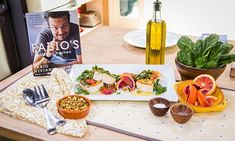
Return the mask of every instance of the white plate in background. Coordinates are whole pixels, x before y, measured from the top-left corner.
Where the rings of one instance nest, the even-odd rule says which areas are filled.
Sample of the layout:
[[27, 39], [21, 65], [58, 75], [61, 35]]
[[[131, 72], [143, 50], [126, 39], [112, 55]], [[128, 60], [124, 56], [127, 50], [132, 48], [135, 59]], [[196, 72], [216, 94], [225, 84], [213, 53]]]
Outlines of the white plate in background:
[[[137, 95], [139, 96], [133, 95], [133, 92], [137, 91], [137, 89], [135, 89], [132, 93], [127, 91], [122, 91], [121, 94], [116, 94], [106, 95], [98, 93], [97, 94], [93, 94], [85, 95], [87, 97], [92, 100], [120, 100], [141, 101], [148, 101], [152, 98], [157, 97], [162, 97], [167, 99], [171, 101], [178, 101], [178, 98], [174, 89], [175, 79], [174, 71], [172, 66], [168, 65], [145, 65], [137, 64], [139, 65], [133, 64], [97, 64], [98, 67], [101, 67], [113, 74], [120, 74], [125, 72], [138, 74], [139, 73], [144, 70], [148, 70], [148, 69], [152, 70], [156, 70], [160, 72], [161, 74], [160, 78], [160, 82], [162, 85], [167, 87], [167, 91], [163, 94], [157, 95], [153, 93], [147, 96]], [[70, 74], [70, 76], [76, 86], [76, 79], [83, 71], [87, 70], [91, 70], [94, 65], [95, 67], [95, 64], [81, 64], [77, 65], [73, 65]], [[75, 92], [75, 86], [72, 91], [73, 92]]]
[[[146, 48], [146, 31], [144, 30], [134, 30], [129, 32], [124, 35], [124, 41], [131, 45], [135, 46], [136, 47], [142, 48]], [[166, 47], [172, 47], [177, 44], [178, 39], [181, 37], [181, 36], [175, 33], [167, 31], [166, 36]]]

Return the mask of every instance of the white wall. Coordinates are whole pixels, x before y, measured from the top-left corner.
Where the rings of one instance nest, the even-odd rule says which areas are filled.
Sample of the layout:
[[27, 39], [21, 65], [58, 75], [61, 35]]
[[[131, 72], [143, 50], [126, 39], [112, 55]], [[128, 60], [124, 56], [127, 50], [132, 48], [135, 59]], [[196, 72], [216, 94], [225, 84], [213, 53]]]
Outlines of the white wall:
[[[0, 72], [1, 72], [0, 75], [0, 81], [6, 77], [10, 75], [11, 75], [10, 67], [9, 66], [7, 60], [6, 51], [5, 51], [3, 42], [2, 37], [3, 39], [2, 34], [1, 34], [0, 34]], [[1, 30], [0, 28], [0, 33], [1, 33]]]
[[73, 4], [72, 2], [74, 1], [72, 0], [26, 0], [27, 4], [28, 11], [31, 12], [41, 12], [53, 9], [54, 8], [67, 4], [67, 3]]
[[[229, 39], [235, 40], [235, 0], [160, 0], [162, 3], [162, 16], [167, 23], [167, 30], [175, 32], [180, 34], [200, 36], [203, 33], [208, 33], [227, 34]], [[152, 13], [152, 4], [154, 0], [145, 0], [145, 22], [151, 17]]]

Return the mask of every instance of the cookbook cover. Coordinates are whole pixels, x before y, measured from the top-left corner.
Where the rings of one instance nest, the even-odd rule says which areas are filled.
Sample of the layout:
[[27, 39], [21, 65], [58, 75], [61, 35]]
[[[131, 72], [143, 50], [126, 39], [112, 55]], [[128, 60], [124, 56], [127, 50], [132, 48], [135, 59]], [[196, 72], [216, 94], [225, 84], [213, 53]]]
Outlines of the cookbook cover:
[[55, 68], [59, 67], [63, 67], [74, 64], [81, 64], [82, 62], [81, 49], [79, 29], [78, 21], [78, 16], [76, 11], [52, 11], [54, 12], [49, 12], [27, 13], [26, 16], [27, 28], [28, 32], [29, 42], [29, 46], [33, 60], [32, 64], [32, 68], [34, 76], [39, 76], [50, 75], [50, 72]]

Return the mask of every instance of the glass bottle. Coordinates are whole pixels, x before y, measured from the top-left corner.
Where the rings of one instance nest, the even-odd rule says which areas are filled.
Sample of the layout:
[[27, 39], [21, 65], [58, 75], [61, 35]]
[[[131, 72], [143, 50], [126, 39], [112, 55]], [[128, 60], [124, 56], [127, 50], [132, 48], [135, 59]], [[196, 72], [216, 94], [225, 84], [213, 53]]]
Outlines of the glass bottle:
[[166, 32], [166, 23], [161, 17], [161, 2], [158, 0], [156, 0], [153, 4], [153, 18], [150, 20], [149, 21], [147, 25], [146, 38], [146, 64], [164, 64], [165, 56], [165, 50]]

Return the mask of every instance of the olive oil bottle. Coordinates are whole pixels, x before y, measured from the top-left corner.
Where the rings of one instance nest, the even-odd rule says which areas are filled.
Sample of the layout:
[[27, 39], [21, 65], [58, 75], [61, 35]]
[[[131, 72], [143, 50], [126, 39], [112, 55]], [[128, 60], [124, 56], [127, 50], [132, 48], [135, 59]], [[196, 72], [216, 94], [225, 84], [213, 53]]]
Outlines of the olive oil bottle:
[[146, 40], [146, 64], [164, 64], [165, 56], [165, 50], [166, 32], [166, 25], [165, 21], [161, 18], [161, 2], [158, 0], [156, 0], [153, 4], [153, 18], [150, 20], [149, 21], [147, 25]]

